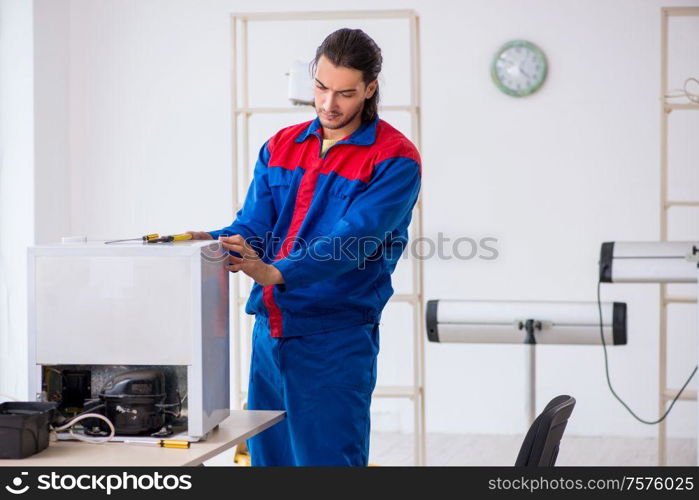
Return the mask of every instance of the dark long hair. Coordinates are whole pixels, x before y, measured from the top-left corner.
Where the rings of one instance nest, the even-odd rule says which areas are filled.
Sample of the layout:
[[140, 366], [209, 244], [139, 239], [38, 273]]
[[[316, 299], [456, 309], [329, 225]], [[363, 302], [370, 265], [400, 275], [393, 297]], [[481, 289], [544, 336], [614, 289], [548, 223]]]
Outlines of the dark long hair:
[[[364, 84], [367, 85], [378, 77], [382, 67], [382, 57], [381, 50], [371, 37], [359, 29], [342, 28], [328, 35], [317, 49], [314, 61], [311, 66], [312, 75], [314, 74], [320, 57], [324, 56], [334, 65], [358, 70], [362, 72]], [[362, 123], [374, 120], [378, 113], [379, 89], [377, 81], [376, 90], [371, 98], [365, 100], [362, 116]]]

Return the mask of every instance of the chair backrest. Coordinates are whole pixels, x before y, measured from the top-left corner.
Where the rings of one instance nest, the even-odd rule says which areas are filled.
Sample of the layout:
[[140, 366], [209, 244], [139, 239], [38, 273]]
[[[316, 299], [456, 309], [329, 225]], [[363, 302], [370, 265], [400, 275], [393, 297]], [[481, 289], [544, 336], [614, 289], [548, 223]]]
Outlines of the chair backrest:
[[535, 419], [526, 435], [514, 466], [538, 467], [554, 466], [558, 453], [560, 441], [563, 435], [566, 425], [575, 405], [575, 399], [567, 395], [560, 395], [551, 400], [539, 416]]

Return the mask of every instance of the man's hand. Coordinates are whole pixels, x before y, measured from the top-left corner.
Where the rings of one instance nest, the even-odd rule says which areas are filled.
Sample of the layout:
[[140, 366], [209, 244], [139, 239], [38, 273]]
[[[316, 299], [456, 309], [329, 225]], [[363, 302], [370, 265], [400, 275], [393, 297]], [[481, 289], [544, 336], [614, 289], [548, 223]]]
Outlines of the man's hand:
[[264, 263], [254, 249], [250, 247], [241, 235], [228, 236], [230, 237], [220, 236], [219, 240], [224, 248], [240, 254], [242, 258], [229, 255], [226, 269], [232, 272], [236, 272], [241, 270], [262, 286], [285, 283], [283, 277], [280, 271], [275, 267], [269, 264]]
[[213, 239], [211, 235], [207, 232], [206, 232], [187, 231], [186, 234], [191, 234], [193, 240], [211, 240]]

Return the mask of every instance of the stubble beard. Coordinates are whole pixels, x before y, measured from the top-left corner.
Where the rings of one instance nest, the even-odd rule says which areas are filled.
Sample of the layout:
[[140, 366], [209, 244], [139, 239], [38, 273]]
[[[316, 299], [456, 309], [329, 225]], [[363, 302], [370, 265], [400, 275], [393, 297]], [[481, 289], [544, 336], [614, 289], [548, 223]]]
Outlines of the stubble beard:
[[326, 124], [324, 120], [321, 115], [321, 113], [316, 107], [316, 113], [320, 120], [322, 126], [327, 129], [332, 130], [341, 129], [349, 124], [355, 119], [357, 115], [363, 111], [363, 105], [354, 113], [347, 119], [340, 123], [336, 124]]

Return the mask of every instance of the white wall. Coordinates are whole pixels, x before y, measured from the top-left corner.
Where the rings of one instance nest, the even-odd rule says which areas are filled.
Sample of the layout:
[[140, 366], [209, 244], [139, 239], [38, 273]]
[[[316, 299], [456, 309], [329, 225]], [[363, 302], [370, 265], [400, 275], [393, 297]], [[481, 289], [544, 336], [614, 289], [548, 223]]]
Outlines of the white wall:
[[0, 394], [23, 399], [27, 397], [26, 368], [27, 353], [26, 348], [26, 247], [33, 244], [54, 241], [70, 232], [70, 205], [68, 149], [68, 86], [69, 56], [67, 48], [69, 0], [1, 0], [0, 5], [0, 324]]
[[68, 95], [70, 62], [69, 41], [69, 22], [70, 0], [34, 0], [34, 50], [35, 154], [35, 200], [36, 242], [40, 244], [58, 241], [62, 237], [70, 234], [70, 183], [69, 140], [70, 136], [69, 119], [70, 100]]
[[[498, 236], [501, 258], [493, 262], [427, 262], [426, 296], [483, 299], [594, 300], [600, 242], [618, 240], [653, 240], [659, 237], [659, 7], [664, 2], [495, 2], [500, 8], [487, 8], [486, 3], [454, 4], [453, 10], [427, 11], [423, 17], [423, 52], [426, 56], [424, 93], [426, 174], [425, 197], [427, 231]], [[518, 347], [430, 345], [428, 352], [428, 403], [430, 428], [447, 430], [463, 428], [486, 432], [515, 432], [523, 428], [523, 355]], [[657, 429], [635, 422], [613, 398], [606, 386], [601, 347], [543, 347], [539, 349], [539, 409], [556, 394], [569, 393], [579, 401], [569, 428], [570, 433], [654, 435]], [[623, 300], [629, 303], [629, 345], [610, 351], [611, 376], [617, 390], [645, 419], [657, 415], [657, 376], [658, 286], [603, 286], [602, 300]], [[494, 47], [515, 36], [531, 39], [547, 52], [552, 72], [543, 90], [529, 99], [511, 100], [496, 92], [484, 73]], [[696, 363], [696, 315], [671, 334], [669, 382], [678, 388]], [[696, 436], [696, 403], [680, 402], [669, 419], [669, 435]], [[696, 212], [691, 237], [699, 238]], [[699, 199], [699, 184], [693, 183], [693, 198]], [[441, 170], [439, 174], [429, 175], [430, 164]], [[692, 123], [695, 138], [699, 129], [699, 120]], [[694, 148], [692, 170], [699, 151]], [[483, 417], [497, 411], [498, 417]], [[699, 40], [694, 31], [694, 48]], [[454, 70], [446, 79], [447, 68]]]
[[34, 179], [33, 32], [33, 4], [24, 0], [0, 0], [0, 393], [15, 398], [24, 398], [27, 390], [26, 373], [27, 345], [26, 334], [26, 247], [34, 242]]
[[[495, 262], [429, 259], [425, 264], [426, 298], [594, 300], [599, 246], [605, 240], [658, 239], [658, 164], [659, 12], [665, 1], [539, 1], [397, 2], [354, 1], [353, 9], [415, 8], [421, 16], [425, 234], [431, 237], [497, 237], [500, 256]], [[231, 221], [230, 12], [289, 9], [288, 2], [249, 3], [224, 0], [194, 1], [70, 1], [69, 19], [62, 19], [68, 34], [69, 189], [68, 218], [61, 223], [73, 233], [98, 238], [221, 227]], [[433, 432], [519, 433], [524, 430], [523, 354], [518, 346], [454, 345], [427, 345], [427, 426]], [[539, 353], [539, 407], [556, 394], [569, 393], [579, 401], [568, 431], [577, 434], [655, 435], [656, 429], [635, 422], [607, 391], [600, 347], [541, 346]], [[623, 300], [629, 304], [629, 346], [610, 349], [611, 374], [616, 388], [639, 413], [649, 419], [657, 414], [657, 286], [603, 286], [603, 300]], [[323, 34], [339, 26], [332, 23], [303, 27], [277, 23], [268, 28], [251, 28], [251, 98], [283, 105], [285, 68], [275, 65], [289, 54], [310, 59]], [[505, 40], [525, 37], [542, 47], [551, 63], [548, 81], [537, 95], [515, 100], [498, 92], [487, 74], [492, 55]], [[410, 328], [399, 305], [384, 314], [379, 383], [409, 384]], [[400, 77], [405, 57], [401, 27], [348, 21], [349, 26], [365, 27], [385, 50], [387, 73], [382, 83], [386, 103], [398, 103], [406, 92]], [[696, 362], [696, 320], [685, 311], [671, 336], [669, 382], [678, 387]], [[375, 428], [409, 430], [412, 413], [407, 402], [374, 399]], [[670, 436], [696, 436], [696, 403], [679, 402], [669, 419]], [[691, 146], [699, 121], [675, 116], [690, 130], [673, 155], [687, 173], [696, 171], [697, 150]], [[309, 119], [304, 115], [254, 121], [251, 151], [254, 156], [264, 136], [289, 122]], [[673, 237], [697, 238], [697, 217], [673, 224]], [[346, 9], [347, 3], [296, 1], [297, 10]], [[691, 175], [672, 184], [699, 199], [699, 183]], [[698, 42], [689, 32], [675, 50], [679, 52]], [[401, 263], [398, 288], [403, 287], [408, 263]], [[387, 120], [405, 125], [396, 114], [385, 115]], [[679, 234], [680, 226], [695, 233]], [[53, 92], [65, 95], [59, 84]]]

